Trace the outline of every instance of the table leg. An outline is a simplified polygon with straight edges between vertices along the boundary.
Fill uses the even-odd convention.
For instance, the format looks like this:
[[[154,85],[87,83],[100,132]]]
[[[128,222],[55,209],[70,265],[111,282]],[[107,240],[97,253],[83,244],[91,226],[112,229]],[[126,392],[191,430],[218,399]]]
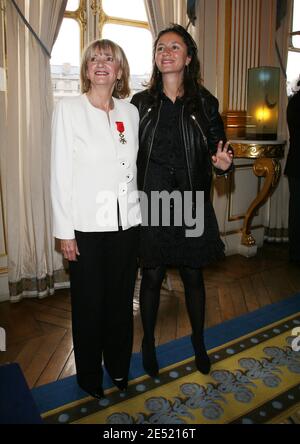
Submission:
[[[254,174],[258,177],[265,177],[264,185],[261,190],[248,209],[245,216],[242,233],[241,245],[251,246],[255,245],[256,242],[254,238],[251,233],[251,223],[256,210],[265,203],[269,196],[270,197],[276,186],[278,182],[280,177],[281,169],[280,163],[278,160],[270,158],[260,158],[255,161],[253,168]]]

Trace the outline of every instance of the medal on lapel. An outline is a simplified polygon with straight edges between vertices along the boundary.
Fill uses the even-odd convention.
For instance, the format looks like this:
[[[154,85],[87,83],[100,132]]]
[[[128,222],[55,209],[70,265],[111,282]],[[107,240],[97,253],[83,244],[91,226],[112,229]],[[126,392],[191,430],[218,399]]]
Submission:
[[[119,132],[119,139],[120,143],[124,144],[128,143],[127,142],[124,135],[125,130],[124,123],[122,122],[116,122],[117,131]]]

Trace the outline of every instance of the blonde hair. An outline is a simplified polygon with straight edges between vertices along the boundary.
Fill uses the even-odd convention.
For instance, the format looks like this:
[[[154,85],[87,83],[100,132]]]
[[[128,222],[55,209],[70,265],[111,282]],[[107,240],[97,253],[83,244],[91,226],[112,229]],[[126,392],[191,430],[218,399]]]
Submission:
[[[121,77],[116,83],[114,90],[112,95],[117,98],[123,99],[130,95],[129,79],[130,75],[130,70],[127,58],[122,48],[118,45],[112,41],[107,39],[102,39],[100,40],[96,40],[90,43],[85,49],[82,56],[80,72],[81,86],[81,92],[85,93],[89,91],[91,86],[91,83],[87,76],[87,66],[88,62],[93,54],[95,49],[104,50],[110,49],[115,60],[119,65],[122,72]]]

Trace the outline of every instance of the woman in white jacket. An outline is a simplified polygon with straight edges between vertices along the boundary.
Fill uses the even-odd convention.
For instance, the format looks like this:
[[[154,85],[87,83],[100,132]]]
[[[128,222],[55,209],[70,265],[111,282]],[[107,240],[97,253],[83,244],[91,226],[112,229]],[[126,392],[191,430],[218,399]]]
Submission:
[[[123,99],[129,96],[129,66],[123,50],[110,40],[98,40],[91,43],[84,52],[81,65],[81,81],[82,95],[70,98],[63,98],[57,105],[53,117],[51,186],[53,213],[54,236],[59,239],[62,253],[69,262],[71,288],[73,340],[78,384],[87,392],[97,398],[103,397],[102,380],[103,375],[102,360],[115,385],[122,390],[126,389],[132,347],[133,327],[133,311],[132,306],[137,264],[138,226],[141,222],[136,183],[136,159],[138,148],[138,133],[139,117],[135,107]]]

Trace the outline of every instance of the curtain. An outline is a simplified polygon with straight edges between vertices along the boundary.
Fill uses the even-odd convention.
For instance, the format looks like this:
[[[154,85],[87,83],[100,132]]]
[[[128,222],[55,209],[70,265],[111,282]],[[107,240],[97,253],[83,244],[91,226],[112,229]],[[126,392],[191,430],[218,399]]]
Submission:
[[[172,23],[179,24],[186,27],[188,23],[187,10],[187,0],[144,0],[148,19],[152,34],[154,37],[163,29],[167,27]]]
[[[10,295],[11,301],[16,301],[26,297],[44,297],[53,293],[55,288],[66,286],[68,280],[64,271],[62,257],[55,249],[51,223],[50,180],[50,141],[53,100],[49,58],[24,24],[12,3],[8,0],[6,4],[7,18],[7,73],[8,77],[7,96],[7,133],[5,149],[5,203],[7,226],[8,272]],[[17,0],[17,5],[38,36],[51,53],[57,35],[62,21],[67,0]]]
[[[285,148],[285,159],[281,161],[282,176],[278,185],[275,191],[267,202],[266,207],[264,224],[265,228],[265,240],[280,242],[288,240],[288,216],[289,194],[288,183],[287,179],[283,174],[286,156],[289,148],[288,143],[289,138],[288,133],[288,129],[286,119],[286,110],[288,102],[286,84],[286,79],[284,74],[281,69],[280,84],[279,111],[278,132],[278,138],[287,142]],[[284,15],[276,16],[282,20],[277,21],[278,28],[274,30],[273,40],[277,42],[279,56],[274,49],[271,59],[268,63],[272,66],[280,66],[282,63],[282,67],[285,71],[287,66],[288,46],[292,8],[292,0],[286,0],[285,5]]]

